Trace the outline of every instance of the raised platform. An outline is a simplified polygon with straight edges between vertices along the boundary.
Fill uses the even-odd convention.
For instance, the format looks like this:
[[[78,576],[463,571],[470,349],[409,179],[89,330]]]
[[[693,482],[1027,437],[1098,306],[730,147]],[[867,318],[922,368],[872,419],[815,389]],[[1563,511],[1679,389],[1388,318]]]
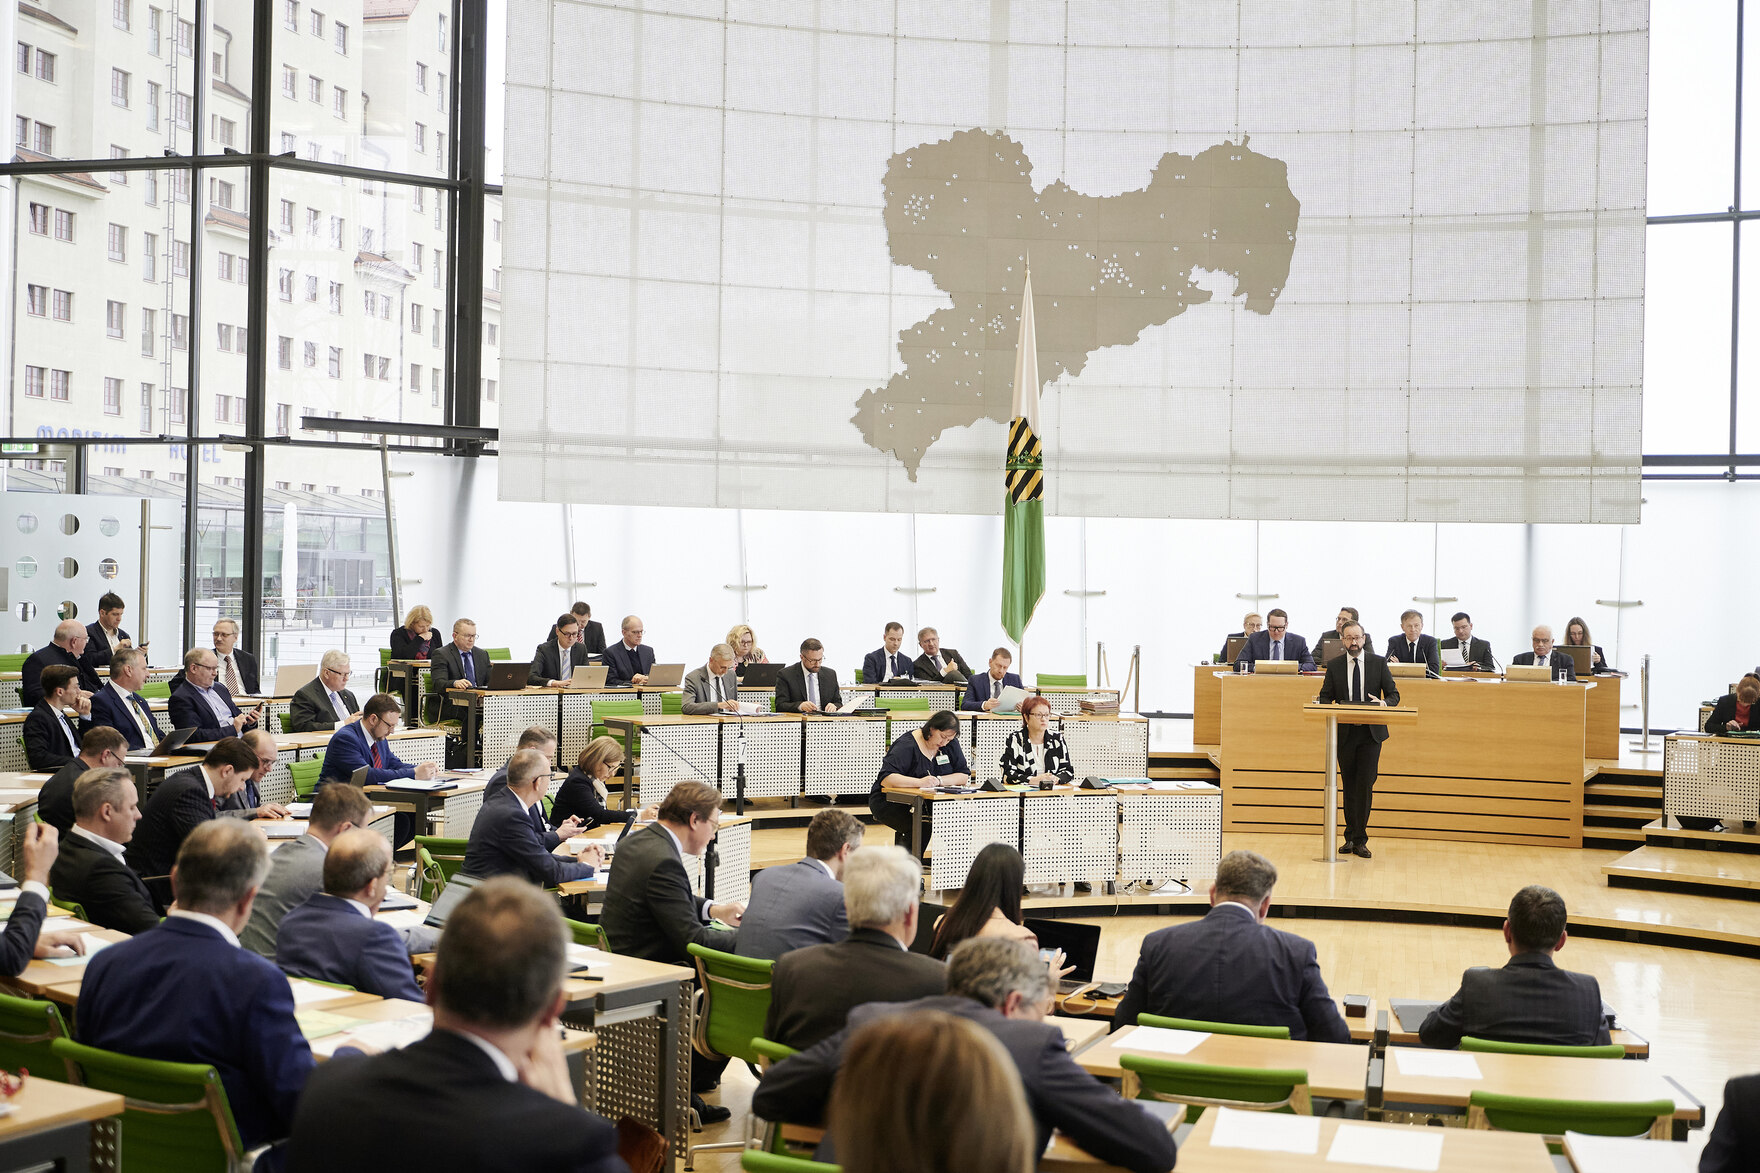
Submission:
[[[1611,886],[1709,895],[1748,900],[1760,900],[1760,855],[1736,852],[1647,845],[1603,866],[1602,870]]]

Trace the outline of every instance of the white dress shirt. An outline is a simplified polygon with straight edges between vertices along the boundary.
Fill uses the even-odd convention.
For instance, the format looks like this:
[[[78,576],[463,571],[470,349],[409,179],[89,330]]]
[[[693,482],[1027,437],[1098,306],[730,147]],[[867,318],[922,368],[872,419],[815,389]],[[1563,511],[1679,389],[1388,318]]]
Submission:
[[[113,689],[126,710],[135,720],[143,738],[145,749],[152,750],[157,740],[145,717],[135,703],[134,695],[113,680],[107,682],[107,687]]]
[[[464,1031],[454,1032],[468,1040],[490,1057],[503,1079],[508,1082],[517,1082],[519,1077],[516,1065],[498,1047],[477,1035]]]
[[[109,853],[117,860],[123,860],[125,849],[125,845],[100,835],[76,823],[72,828],[72,834],[80,836],[98,846]]]

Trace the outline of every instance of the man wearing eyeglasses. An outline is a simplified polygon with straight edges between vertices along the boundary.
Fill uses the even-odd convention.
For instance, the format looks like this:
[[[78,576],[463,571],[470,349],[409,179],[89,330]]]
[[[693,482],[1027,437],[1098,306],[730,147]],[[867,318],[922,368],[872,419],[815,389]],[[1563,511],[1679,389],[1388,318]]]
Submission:
[[[235,703],[227,686],[219,681],[220,661],[214,650],[197,648],[189,651],[184,658],[185,682],[172,693],[168,706],[172,727],[180,729],[194,726],[197,731],[190,740],[197,742],[210,742],[236,736],[255,726],[264,709],[260,704],[248,712],[242,712]]]
[[[1241,660],[1249,664],[1262,660],[1298,662],[1302,672],[1314,669],[1314,661],[1304,637],[1289,631],[1288,615],[1281,608],[1267,612],[1265,629],[1250,636],[1239,655]]]
[[[644,626],[639,616],[627,615],[621,623],[621,641],[604,652],[604,661],[609,669],[606,682],[608,686],[644,685],[655,661],[655,651],[643,642]]]
[[[287,732],[320,732],[333,730],[359,719],[360,708],[355,695],[346,686],[351,676],[351,661],[345,653],[334,649],[325,652],[321,660],[319,675],[299,689],[292,698],[287,725]]]

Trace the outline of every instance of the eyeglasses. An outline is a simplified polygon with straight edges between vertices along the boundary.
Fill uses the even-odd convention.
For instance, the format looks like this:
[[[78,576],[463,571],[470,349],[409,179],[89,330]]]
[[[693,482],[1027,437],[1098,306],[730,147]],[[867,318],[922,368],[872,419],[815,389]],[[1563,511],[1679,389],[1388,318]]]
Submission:
[[[1267,629],[1273,633],[1280,633],[1287,630],[1287,624],[1281,625],[1272,625]]]

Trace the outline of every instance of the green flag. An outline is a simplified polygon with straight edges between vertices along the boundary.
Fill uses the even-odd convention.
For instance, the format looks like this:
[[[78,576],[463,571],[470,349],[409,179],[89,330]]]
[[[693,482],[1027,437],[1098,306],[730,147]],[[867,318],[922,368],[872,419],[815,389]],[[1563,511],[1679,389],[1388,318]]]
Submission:
[[[1020,327],[1013,395],[1013,413],[1005,459],[1005,522],[1002,585],[1001,622],[1010,639],[1018,645],[1044,593],[1043,458],[1039,429],[1039,384],[1030,270],[1026,274],[1020,313]]]

